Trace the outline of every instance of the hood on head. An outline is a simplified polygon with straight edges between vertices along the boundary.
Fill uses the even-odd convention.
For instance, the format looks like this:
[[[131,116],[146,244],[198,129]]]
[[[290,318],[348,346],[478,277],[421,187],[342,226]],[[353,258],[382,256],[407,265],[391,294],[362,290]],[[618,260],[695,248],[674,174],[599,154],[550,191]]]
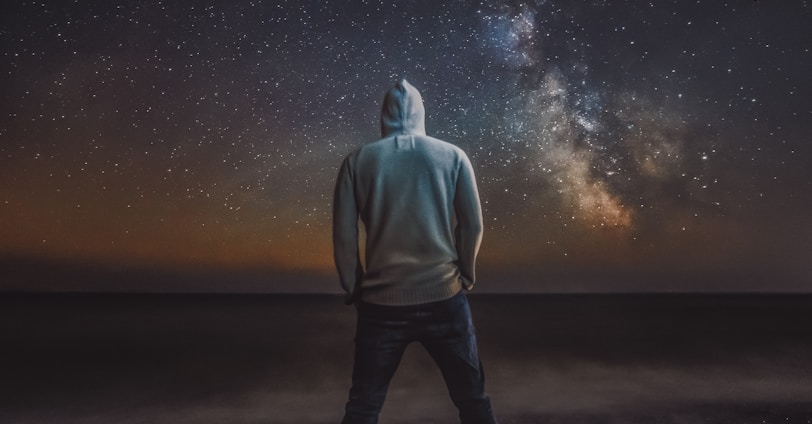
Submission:
[[[425,112],[421,95],[416,88],[411,85],[404,78],[385,94],[381,116],[381,128],[383,137],[406,134],[425,135]]]

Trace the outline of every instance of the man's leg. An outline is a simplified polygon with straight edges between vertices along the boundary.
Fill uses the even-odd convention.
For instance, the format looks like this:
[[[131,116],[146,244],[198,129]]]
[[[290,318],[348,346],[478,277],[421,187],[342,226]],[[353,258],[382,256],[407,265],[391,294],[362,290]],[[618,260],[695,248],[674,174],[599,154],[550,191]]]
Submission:
[[[386,308],[362,303],[358,308],[358,320],[355,341],[355,356],[349,400],[346,405],[344,418],[341,424],[376,424],[388,390],[389,384],[398,366],[409,341],[406,337],[406,321],[386,314]]]
[[[485,378],[477,350],[475,332],[467,299],[464,293],[452,298],[442,304],[432,315],[434,321],[428,334],[421,341],[440,369],[452,400],[458,409],[462,424],[496,424],[489,399],[484,390]]]

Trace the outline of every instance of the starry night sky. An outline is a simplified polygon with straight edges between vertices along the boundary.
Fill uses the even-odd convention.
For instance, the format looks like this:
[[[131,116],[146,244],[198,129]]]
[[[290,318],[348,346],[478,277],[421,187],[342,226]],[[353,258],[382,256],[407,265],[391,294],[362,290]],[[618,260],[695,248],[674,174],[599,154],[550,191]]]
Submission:
[[[807,219],[812,202],[812,52],[812,9],[807,1],[398,1],[73,1],[4,2],[0,19],[0,251],[6,268],[0,289],[82,290],[84,282],[67,274],[41,282],[41,269],[64,270],[66,264],[111,269],[212,270],[230,278],[184,281],[191,290],[241,290],[240,275],[254,275],[252,290],[338,291],[332,263],[330,221],[333,182],[342,158],[355,147],[378,138],[382,94],[402,76],[422,91],[427,111],[427,132],[464,148],[476,168],[487,225],[478,268],[482,291],[812,291],[812,226]],[[139,289],[108,279],[94,289]],[[153,283],[150,289],[178,289]]]

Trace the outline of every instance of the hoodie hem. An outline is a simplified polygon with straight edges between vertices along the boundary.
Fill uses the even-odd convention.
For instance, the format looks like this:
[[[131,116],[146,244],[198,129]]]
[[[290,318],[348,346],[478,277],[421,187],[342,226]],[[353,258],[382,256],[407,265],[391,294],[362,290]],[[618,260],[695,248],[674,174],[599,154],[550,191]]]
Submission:
[[[394,306],[403,306],[430,303],[447,299],[452,297],[460,292],[464,288],[458,278],[454,279],[443,284],[426,287],[412,287],[401,289],[395,289],[389,288],[385,290],[375,291],[377,290],[362,292],[361,299],[365,302],[374,304]]]

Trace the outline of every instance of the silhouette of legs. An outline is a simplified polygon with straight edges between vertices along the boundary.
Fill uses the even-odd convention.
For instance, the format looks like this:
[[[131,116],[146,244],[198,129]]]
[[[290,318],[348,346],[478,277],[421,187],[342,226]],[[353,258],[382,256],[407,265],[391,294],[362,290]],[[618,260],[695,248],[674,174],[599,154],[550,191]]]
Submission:
[[[343,424],[376,424],[392,377],[408,344],[414,341],[420,341],[440,369],[452,400],[458,409],[462,424],[496,424],[489,399],[484,392],[484,374],[477,350],[475,334],[467,297],[462,292],[449,299],[424,305],[402,306],[397,307],[374,305],[362,303],[358,308],[358,322],[352,386]]]

